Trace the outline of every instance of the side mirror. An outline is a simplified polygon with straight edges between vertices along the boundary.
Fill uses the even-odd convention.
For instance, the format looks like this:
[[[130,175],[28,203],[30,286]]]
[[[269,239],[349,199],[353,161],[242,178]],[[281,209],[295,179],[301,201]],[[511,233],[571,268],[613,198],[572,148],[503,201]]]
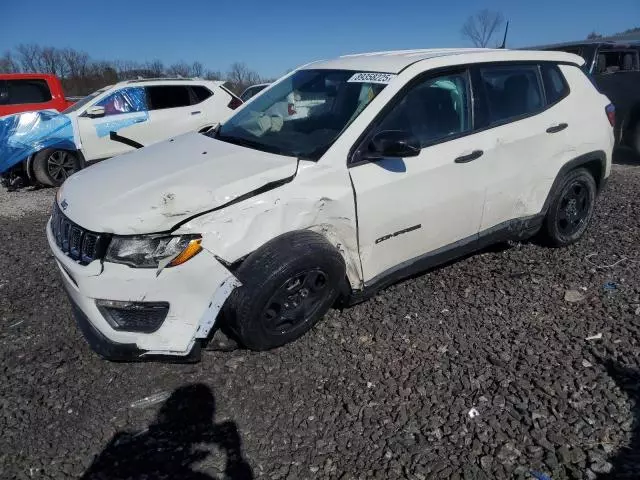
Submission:
[[[377,157],[414,157],[420,154],[421,148],[417,139],[408,132],[401,130],[386,130],[378,133],[373,137],[369,145],[367,154]]]
[[[103,117],[105,114],[105,108],[102,106],[94,106],[87,109],[86,114],[89,118],[94,118]]]

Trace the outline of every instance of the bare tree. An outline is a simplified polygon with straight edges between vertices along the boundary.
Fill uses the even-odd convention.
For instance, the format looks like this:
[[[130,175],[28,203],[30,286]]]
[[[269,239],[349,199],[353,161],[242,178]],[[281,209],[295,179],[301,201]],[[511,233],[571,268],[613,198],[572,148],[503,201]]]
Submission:
[[[221,80],[222,78],[222,73],[219,71],[210,70],[206,70],[204,77],[207,80]]]
[[[504,17],[501,13],[492,11],[485,8],[474,15],[470,16],[464,24],[461,30],[461,35],[472,42],[475,46],[483,48],[487,46],[500,27],[504,24]]]
[[[21,71],[17,61],[14,58],[11,52],[7,50],[0,59],[0,73],[15,73]]]
[[[63,59],[62,52],[54,47],[41,48],[41,72],[54,74],[60,77],[64,77],[66,73]]]
[[[170,66],[167,70],[167,74],[170,76],[188,78],[191,74],[191,66],[183,61],[174,64]]]
[[[89,55],[85,52],[78,51],[71,48],[66,48],[61,53],[62,60],[65,66],[66,74],[69,78],[79,78],[87,76],[87,71],[89,64]]]
[[[255,72],[249,69],[245,63],[239,62],[235,62],[231,66],[227,75],[227,79],[235,93],[239,93],[249,86],[260,82],[260,76]]]
[[[190,74],[190,76],[195,77],[202,77],[204,72],[204,68],[203,64],[197,61],[191,65]]]
[[[28,72],[40,72],[42,68],[41,55],[42,50],[40,46],[35,44],[19,44],[16,48],[17,57],[23,71]]]
[[[151,76],[158,78],[158,77],[162,77],[164,73],[164,65],[160,60],[156,59],[151,62],[147,63],[145,68],[153,75]]]

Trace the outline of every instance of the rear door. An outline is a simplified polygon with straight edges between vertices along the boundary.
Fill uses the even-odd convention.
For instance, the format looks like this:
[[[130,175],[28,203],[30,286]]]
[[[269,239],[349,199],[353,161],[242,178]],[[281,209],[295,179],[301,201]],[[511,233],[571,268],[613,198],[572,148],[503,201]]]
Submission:
[[[429,260],[428,252],[435,256],[467,248],[475,248],[484,203],[486,167],[481,161],[465,161],[473,156],[474,136],[472,132],[472,98],[468,72],[464,69],[418,78],[405,92],[399,94],[389,112],[373,125],[364,142],[358,149],[366,149],[370,138],[377,133],[388,130],[403,130],[418,141],[422,149],[418,156],[407,158],[383,158],[373,161],[357,161],[349,167],[357,201],[360,253],[366,284],[374,283],[379,275],[389,274],[396,268]]]
[[[144,145],[158,142],[174,136],[196,130],[203,113],[201,108],[197,105],[193,105],[192,93],[189,86],[182,84],[175,85],[154,85],[146,87],[151,119],[150,129],[146,132]]]
[[[568,89],[557,67],[545,66],[544,75],[548,76],[547,68],[552,69],[555,76],[547,78],[549,87],[557,89],[552,102],[547,103],[544,91],[543,71],[541,65],[533,63],[521,64],[509,63],[482,65],[474,68],[474,90],[477,94],[478,109],[477,122],[480,131],[476,136],[476,148],[485,152],[480,160],[490,174],[486,178],[486,199],[480,230],[481,238],[503,228],[519,228],[511,220],[524,219],[538,214],[541,210],[557,171],[556,165],[561,162],[562,152],[568,150],[567,134],[573,128],[564,108],[560,105],[562,98],[568,94]]]

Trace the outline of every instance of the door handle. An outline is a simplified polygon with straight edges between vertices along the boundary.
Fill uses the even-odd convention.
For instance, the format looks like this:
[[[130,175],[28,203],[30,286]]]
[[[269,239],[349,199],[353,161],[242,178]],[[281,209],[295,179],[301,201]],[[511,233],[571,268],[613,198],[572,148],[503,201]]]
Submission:
[[[191,112],[191,115],[196,115],[201,113],[201,111],[195,111]]]
[[[546,131],[548,133],[556,133],[561,131],[567,128],[569,124],[565,123],[560,123],[560,124],[549,127]]]
[[[481,150],[476,150],[472,152],[472,153],[458,157],[453,161],[456,163],[467,163],[471,161],[475,160],[479,158],[485,153]]]

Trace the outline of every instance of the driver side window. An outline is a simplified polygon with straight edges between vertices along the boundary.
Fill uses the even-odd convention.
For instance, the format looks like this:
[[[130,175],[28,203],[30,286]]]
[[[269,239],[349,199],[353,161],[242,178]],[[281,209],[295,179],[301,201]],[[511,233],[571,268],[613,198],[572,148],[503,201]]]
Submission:
[[[413,86],[393,108],[379,125],[376,131],[397,130],[408,132],[410,136],[416,139],[422,148],[468,131],[471,127],[468,91],[468,76],[462,72],[436,77],[432,77]]]
[[[143,111],[147,111],[147,105],[145,91],[143,87],[128,87],[114,92],[95,104],[95,105],[104,107],[105,111],[104,116],[109,116]]]

